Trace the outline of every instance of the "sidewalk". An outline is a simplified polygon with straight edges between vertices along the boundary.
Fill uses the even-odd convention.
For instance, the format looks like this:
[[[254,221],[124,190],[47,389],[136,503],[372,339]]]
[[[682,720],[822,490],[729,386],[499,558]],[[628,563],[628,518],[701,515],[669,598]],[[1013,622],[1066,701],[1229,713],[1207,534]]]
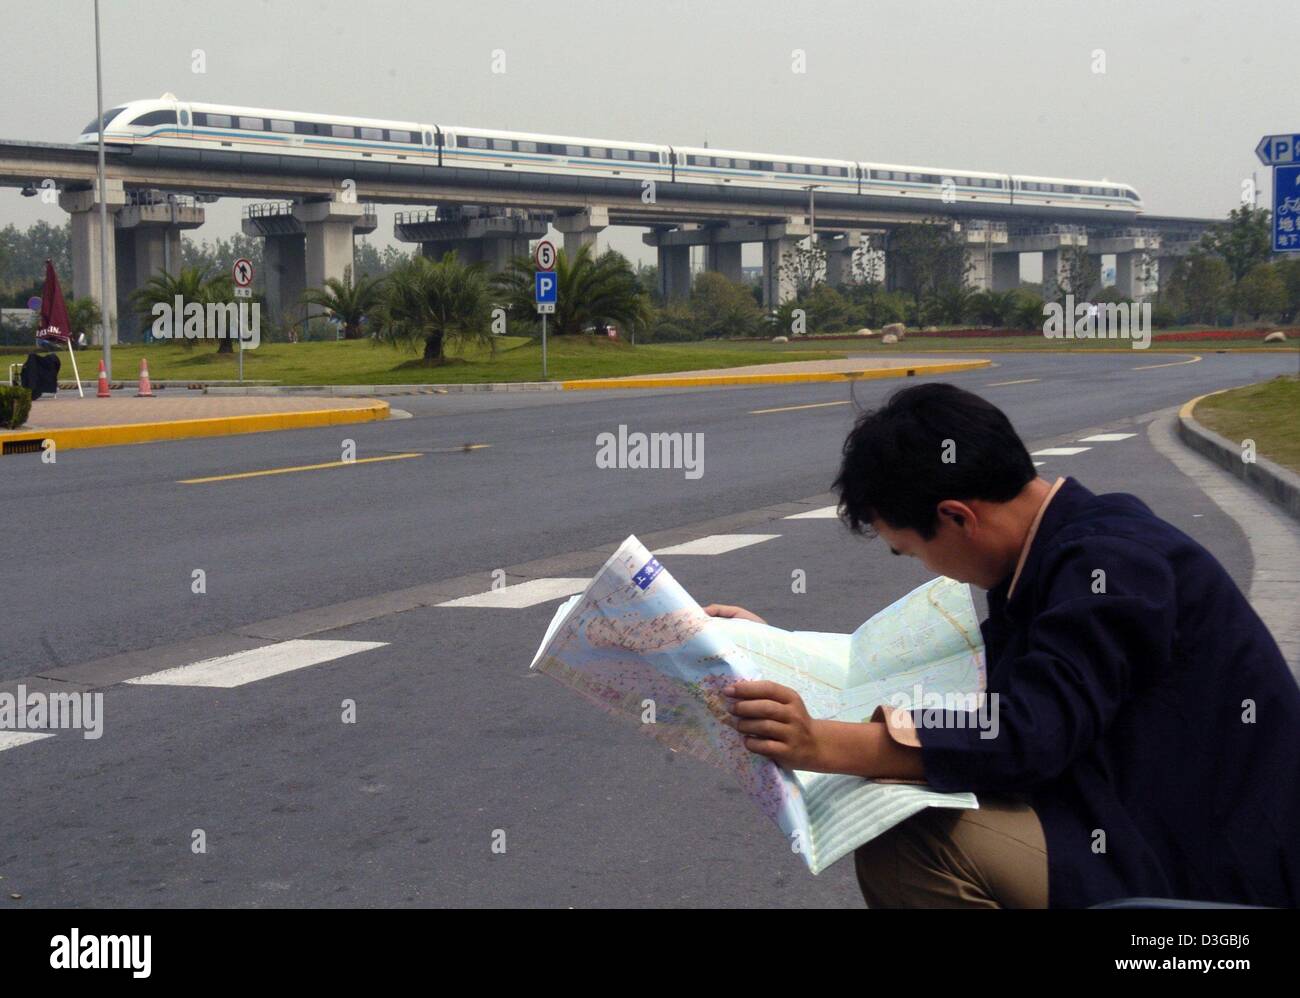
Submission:
[[[0,453],[7,454],[39,450],[43,439],[52,439],[60,450],[321,426],[387,419],[389,404],[377,400],[310,397],[218,397],[188,392],[176,397],[137,398],[129,394],[102,400],[90,394],[86,399],[60,392],[57,397],[34,400],[26,425],[17,430],[0,429]]]

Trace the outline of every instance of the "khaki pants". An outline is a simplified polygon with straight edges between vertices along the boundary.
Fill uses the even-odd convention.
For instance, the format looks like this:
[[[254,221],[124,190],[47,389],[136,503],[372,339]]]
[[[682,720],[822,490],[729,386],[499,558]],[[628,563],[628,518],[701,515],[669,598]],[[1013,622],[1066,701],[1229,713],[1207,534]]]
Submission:
[[[1048,900],[1048,873],[1046,847],[1040,821],[1031,806],[1017,799],[980,796],[978,810],[928,807],[855,851],[855,866],[860,887],[869,908],[1046,908]]]

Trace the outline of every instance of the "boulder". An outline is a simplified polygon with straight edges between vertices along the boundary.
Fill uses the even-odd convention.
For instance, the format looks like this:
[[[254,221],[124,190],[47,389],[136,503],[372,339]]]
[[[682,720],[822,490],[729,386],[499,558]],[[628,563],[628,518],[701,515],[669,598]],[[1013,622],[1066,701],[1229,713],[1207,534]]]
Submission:
[[[891,345],[899,343],[899,337],[892,333],[884,333],[881,338],[881,343],[885,345]]]
[[[862,337],[872,337],[878,335],[869,328],[864,327],[858,330],[855,335]]]
[[[1286,342],[1287,338],[1286,333],[1281,330],[1276,330],[1269,333],[1264,337],[1264,343],[1277,343]]]
[[[927,333],[934,333],[938,332],[938,327],[934,326],[927,326],[922,330]]]
[[[772,337],[771,342],[781,344],[789,342],[789,338],[783,335]]]
[[[896,338],[896,342],[904,339],[906,334],[906,326],[902,323],[892,323],[883,327],[882,333],[887,336],[892,335]]]

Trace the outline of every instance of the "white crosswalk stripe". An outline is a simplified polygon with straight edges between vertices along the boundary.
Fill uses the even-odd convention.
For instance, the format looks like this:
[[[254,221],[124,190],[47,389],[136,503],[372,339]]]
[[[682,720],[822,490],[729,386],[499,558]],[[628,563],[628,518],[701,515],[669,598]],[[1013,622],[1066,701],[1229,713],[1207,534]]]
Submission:
[[[703,537],[687,542],[654,551],[655,556],[672,555],[711,555],[722,554],[779,537],[779,534],[717,534]]]
[[[1079,442],[1083,443],[1106,442],[1110,442],[1121,441],[1135,436],[1137,434],[1131,433],[1116,433],[1105,433],[1097,434],[1083,438]]]
[[[1039,450],[1032,452],[1032,456],[1036,457],[1045,456],[1072,456],[1086,451],[1092,449],[1089,447],[1053,447]]]
[[[361,652],[386,646],[387,642],[296,639],[181,666],[126,680],[127,684],[232,688]]]
[[[828,506],[787,516],[783,519],[797,520],[802,519],[833,519],[837,518],[837,506]]]
[[[0,731],[0,751],[2,751],[54,736],[50,734],[27,732]]]
[[[573,595],[583,591],[589,582],[590,578],[538,578],[473,595],[454,599],[436,605],[444,607],[524,608]]]

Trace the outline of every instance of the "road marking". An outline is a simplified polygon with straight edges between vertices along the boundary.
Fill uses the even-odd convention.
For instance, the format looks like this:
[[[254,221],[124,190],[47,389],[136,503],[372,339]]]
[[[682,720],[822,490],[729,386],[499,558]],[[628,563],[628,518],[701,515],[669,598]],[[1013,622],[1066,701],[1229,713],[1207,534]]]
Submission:
[[[833,505],[783,517],[786,519],[833,519],[838,518],[837,507]]]
[[[1032,452],[1032,456],[1071,456],[1092,449],[1088,447],[1054,447],[1039,450]]]
[[[748,414],[763,414],[785,412],[816,408],[851,404],[850,400],[821,403],[807,404],[755,410],[751,410]]]
[[[436,605],[444,607],[524,608],[566,597],[582,592],[591,580],[587,578],[538,578],[473,595],[457,598]]]
[[[422,454],[413,452],[366,458],[361,458],[350,461],[338,461],[302,466],[287,467],[248,472],[180,480],[178,484],[199,484],[267,476],[350,466],[355,465],[420,457]]]
[[[721,554],[777,538],[779,534],[717,534],[703,537],[684,543],[653,551],[656,556],[665,555],[712,555]]]
[[[1039,461],[1034,461],[1032,466],[1038,467],[1042,466],[1047,462]]]
[[[1191,358],[1186,360],[1150,365],[1139,366],[1131,369],[1136,371],[1162,368],[1172,366],[1178,366],[1195,363],[1202,360],[1201,355],[1196,355]]]
[[[987,384],[983,387],[997,387],[1039,382],[1042,379],[1033,378],[1031,379],[1022,379]]]
[[[1134,437],[1136,433],[1102,433],[1079,439],[1081,443],[1108,442],[1120,441]]]
[[[0,751],[2,751],[43,739],[53,737],[53,735],[40,733],[0,731]]]
[[[209,659],[126,680],[126,684],[232,688],[361,652],[386,646],[387,642],[295,639],[241,652]]]

